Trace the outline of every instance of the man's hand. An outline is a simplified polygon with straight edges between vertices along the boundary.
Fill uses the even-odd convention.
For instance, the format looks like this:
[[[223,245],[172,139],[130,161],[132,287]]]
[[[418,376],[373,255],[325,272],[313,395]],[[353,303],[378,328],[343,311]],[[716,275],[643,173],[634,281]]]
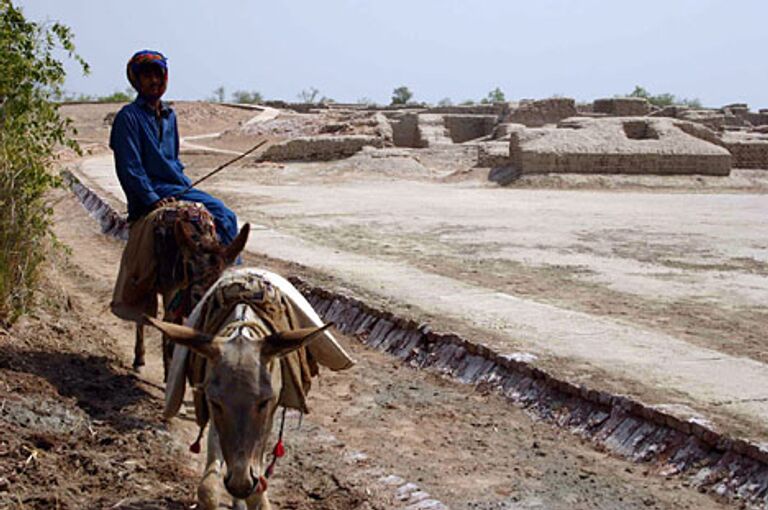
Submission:
[[[173,197],[166,197],[157,201],[153,204],[152,205],[152,209],[154,210],[171,204],[175,202],[177,200]]]

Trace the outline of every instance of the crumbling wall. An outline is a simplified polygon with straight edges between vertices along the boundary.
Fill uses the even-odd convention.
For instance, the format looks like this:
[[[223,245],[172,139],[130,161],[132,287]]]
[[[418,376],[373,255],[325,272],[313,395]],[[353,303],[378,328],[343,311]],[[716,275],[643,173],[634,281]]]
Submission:
[[[723,146],[728,149],[734,158],[733,164],[734,168],[748,169],[761,169],[768,170],[768,135],[755,133],[727,133],[723,135]]]
[[[570,98],[551,98],[547,99],[531,101],[529,100],[521,101],[518,107],[510,112],[504,120],[504,122],[522,124],[528,127],[540,127],[550,124],[554,124],[565,118],[576,116],[577,112],[574,99]]]
[[[437,145],[444,145],[453,143],[443,115],[435,114],[418,114],[417,118],[418,122],[417,127],[419,147],[431,147]]]
[[[493,131],[498,119],[495,115],[455,115],[449,114],[442,117],[451,139],[455,143],[461,143],[490,135]]]
[[[592,109],[594,113],[600,113],[613,116],[644,116],[650,113],[650,105],[645,98],[627,97],[622,98],[605,98],[594,100]]]
[[[391,117],[390,121],[393,133],[393,142],[396,147],[407,147],[416,148],[420,146],[417,127],[418,121],[418,117],[416,113],[400,113]]]
[[[510,146],[508,142],[500,141],[494,141],[490,142],[485,142],[478,144],[478,158],[476,166],[486,168],[493,168],[505,166],[510,164]]]
[[[330,160],[348,157],[359,151],[365,146],[382,147],[383,143],[381,138],[367,135],[344,135],[340,136],[315,136],[294,138],[272,146],[265,153],[261,159],[267,161],[308,160]]]
[[[496,125],[490,137],[494,140],[509,140],[510,134],[513,132],[526,129],[525,128],[524,124],[510,123],[505,122]]]
[[[639,126],[637,117],[612,118],[574,118],[560,123],[557,128],[529,129],[510,133],[510,162],[523,173],[612,173],[635,174],[687,174],[728,175],[731,167],[731,154],[724,148],[690,135],[675,125],[673,120],[646,118],[647,126]]]
[[[501,118],[510,112],[510,103],[503,103],[495,103],[468,105],[437,106],[429,108],[422,113],[447,114],[470,115],[494,115]]]

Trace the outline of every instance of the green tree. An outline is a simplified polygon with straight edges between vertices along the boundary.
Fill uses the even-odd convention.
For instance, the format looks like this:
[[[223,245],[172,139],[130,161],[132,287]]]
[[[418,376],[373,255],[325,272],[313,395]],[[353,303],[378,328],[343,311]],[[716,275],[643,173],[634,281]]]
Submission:
[[[45,257],[46,238],[50,237],[51,206],[46,200],[47,192],[60,183],[52,168],[57,146],[65,146],[80,152],[77,144],[68,137],[70,131],[69,122],[61,118],[53,98],[63,94],[64,66],[54,55],[60,50],[80,65],[85,73],[89,72],[87,64],[75,51],[72,34],[69,28],[59,23],[42,24],[28,21],[11,0],[0,0],[0,122],[0,322],[10,323],[28,307],[41,263]]]
[[[496,88],[490,91],[485,98],[481,102],[482,104],[497,103],[501,103],[506,102],[505,94],[498,86]]]
[[[393,92],[391,104],[394,105],[405,105],[409,103],[413,97],[413,93],[412,93],[407,86],[401,86],[394,89]]]
[[[212,102],[224,103],[226,98],[225,87],[222,85],[213,90],[212,96],[207,99]]]
[[[453,102],[452,101],[449,97],[446,97],[438,101],[437,105],[441,107],[446,107],[453,106]]]
[[[629,95],[629,97],[636,97],[643,98],[653,105],[661,107],[673,105],[683,105],[695,108],[702,108],[701,100],[697,99],[678,98],[674,95],[670,93],[652,94],[646,89],[644,87],[637,85],[633,91]]]
[[[254,91],[245,91],[239,90],[232,93],[232,98],[235,103],[244,104],[256,104],[263,103],[263,99],[262,95],[258,92]]]

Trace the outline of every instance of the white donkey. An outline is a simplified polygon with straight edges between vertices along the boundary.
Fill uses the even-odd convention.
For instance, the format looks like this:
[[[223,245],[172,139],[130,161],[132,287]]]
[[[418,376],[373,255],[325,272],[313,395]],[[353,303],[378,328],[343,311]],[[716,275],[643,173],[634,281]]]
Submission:
[[[270,509],[267,494],[265,455],[279,396],[283,385],[280,358],[302,347],[320,335],[329,325],[278,332],[248,304],[237,304],[216,335],[209,335],[189,327],[148,318],[149,323],[161,330],[169,339],[208,359],[203,387],[212,421],[208,432],[206,466],[198,490],[198,501],[203,509],[219,509],[218,487],[221,480],[222,468],[226,465],[226,472],[223,478],[225,488],[234,500],[236,509],[244,500],[248,509]]]

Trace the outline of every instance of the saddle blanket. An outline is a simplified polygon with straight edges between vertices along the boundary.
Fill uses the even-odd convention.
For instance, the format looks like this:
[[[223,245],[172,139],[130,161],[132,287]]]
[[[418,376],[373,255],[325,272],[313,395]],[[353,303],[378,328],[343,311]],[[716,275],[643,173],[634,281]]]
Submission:
[[[214,334],[236,303],[252,301],[249,296],[259,295],[258,300],[268,301],[270,320],[278,325],[282,320],[285,328],[291,329],[323,326],[322,320],[309,303],[291,283],[278,274],[259,268],[234,268],[226,271],[222,276],[206,293],[187,319],[185,325]],[[307,346],[308,356],[303,351],[283,358],[285,383],[279,404],[308,412],[304,399],[309,387],[310,377],[317,374],[317,364],[335,371],[351,368],[355,362],[332,334],[327,329],[322,335]],[[191,379],[193,384],[202,382],[203,373],[199,364],[188,348],[177,344],[175,347],[166,385],[164,414],[167,419],[176,415],[182,404],[187,378]],[[199,425],[201,420],[202,402],[200,397],[196,394],[195,401]],[[271,292],[267,298],[266,286]]]

